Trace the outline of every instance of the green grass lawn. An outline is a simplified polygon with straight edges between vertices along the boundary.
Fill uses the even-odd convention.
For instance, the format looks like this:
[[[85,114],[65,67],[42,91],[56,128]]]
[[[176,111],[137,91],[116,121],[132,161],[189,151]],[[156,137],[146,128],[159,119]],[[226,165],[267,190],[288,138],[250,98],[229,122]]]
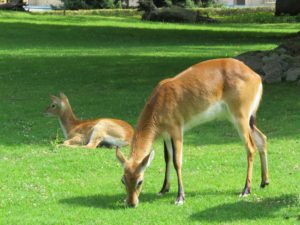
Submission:
[[[255,161],[252,195],[242,199],[237,196],[243,187],[246,174],[246,156],[244,148],[235,131],[228,122],[213,122],[192,130],[185,135],[183,169],[186,198],[185,205],[178,207],[174,205],[177,189],[175,171],[172,175],[173,185],[170,193],[163,197],[156,196],[162,184],[164,175],[163,147],[160,139],[154,144],[156,156],[150,168],[146,171],[144,188],[140,198],[140,205],[137,209],[124,208],[125,190],[121,183],[122,169],[115,158],[115,151],[107,149],[88,150],[80,148],[72,149],[56,146],[63,136],[57,120],[43,117],[43,111],[50,102],[49,95],[63,92],[68,96],[77,116],[82,118],[111,117],[123,119],[134,125],[148,95],[159,80],[173,76],[194,63],[211,58],[232,57],[249,50],[266,50],[274,48],[287,35],[298,31],[300,23],[257,24],[253,23],[198,25],[172,24],[141,22],[137,18],[90,15],[41,15],[0,12],[0,221],[0,225],[69,224],[263,224],[296,224],[300,222],[300,86],[289,84],[266,85],[263,99],[258,116],[258,125],[268,137],[269,153],[270,186],[260,190],[260,168],[258,154]],[[129,147],[124,150],[128,156]]]

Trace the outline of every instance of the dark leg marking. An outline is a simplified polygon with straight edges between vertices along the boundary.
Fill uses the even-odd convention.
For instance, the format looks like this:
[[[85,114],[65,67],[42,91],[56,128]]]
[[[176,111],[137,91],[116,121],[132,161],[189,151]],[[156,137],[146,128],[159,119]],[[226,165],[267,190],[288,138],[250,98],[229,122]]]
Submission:
[[[262,181],[260,187],[263,188],[265,188],[268,184],[269,186],[269,181]]]
[[[245,185],[245,186],[240,196],[243,197],[249,195],[251,192],[251,188],[248,186],[247,181],[247,179]]]
[[[250,117],[249,124],[251,129],[254,130],[255,120],[254,116],[252,114]]]
[[[171,139],[172,146],[173,156],[173,162],[175,170],[177,171],[178,167],[176,160],[176,150],[175,145],[173,139]]]
[[[168,169],[170,157],[169,159],[169,154],[166,143],[164,140],[164,151],[165,167],[165,176],[163,186],[159,193],[160,194],[162,195],[168,192],[169,192],[170,186],[168,179],[168,171],[169,173]]]

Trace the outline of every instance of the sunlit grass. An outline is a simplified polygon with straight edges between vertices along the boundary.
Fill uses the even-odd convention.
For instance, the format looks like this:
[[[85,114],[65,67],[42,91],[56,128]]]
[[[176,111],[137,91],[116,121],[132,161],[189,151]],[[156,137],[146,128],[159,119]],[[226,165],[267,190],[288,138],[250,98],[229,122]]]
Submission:
[[[120,181],[122,169],[118,164],[113,150],[103,149],[94,150],[61,148],[56,145],[63,137],[57,120],[43,117],[43,110],[50,103],[49,95],[63,91],[68,96],[76,114],[81,118],[112,117],[123,119],[135,125],[138,116],[149,94],[159,80],[172,76],[196,62],[216,57],[232,57],[246,51],[272,49],[288,34],[299,31],[299,24],[228,24],[196,25],[156,23],[142,22],[135,18],[82,15],[63,16],[0,12],[0,224],[188,224],[295,224],[299,215],[300,145],[300,103],[299,86],[292,84],[264,85],[264,97],[258,116],[258,125],[268,136],[269,146],[270,186],[263,190],[259,189],[260,179],[260,164],[256,156],[252,196],[243,200],[237,197],[242,188],[246,173],[246,154],[236,132],[230,124],[225,122],[214,122],[192,130],[185,135],[183,170],[186,198],[185,206],[177,207],[173,204],[176,196],[176,178],[173,170],[171,193],[162,198],[156,195],[162,185],[164,170],[162,144],[160,140],[155,143],[156,157],[147,172],[140,205],[137,209],[124,209],[123,202],[125,192]],[[130,149],[126,148],[124,152],[128,155]]]

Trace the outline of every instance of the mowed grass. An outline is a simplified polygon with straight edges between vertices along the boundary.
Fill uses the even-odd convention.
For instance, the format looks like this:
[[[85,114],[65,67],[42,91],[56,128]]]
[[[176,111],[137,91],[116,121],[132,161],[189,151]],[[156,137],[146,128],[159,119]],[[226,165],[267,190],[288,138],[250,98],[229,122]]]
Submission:
[[[162,185],[164,174],[163,148],[161,140],[155,142],[156,157],[146,173],[143,192],[140,197],[140,205],[137,209],[124,208],[125,190],[120,181],[122,169],[115,158],[114,150],[105,149],[89,150],[80,148],[72,149],[56,146],[63,138],[57,119],[43,117],[43,111],[50,102],[49,95],[63,92],[68,96],[76,114],[81,118],[110,117],[123,119],[134,125],[147,97],[160,79],[173,76],[194,63],[211,58],[232,57],[249,50],[265,50],[274,48],[287,35],[299,31],[299,23],[186,25],[142,22],[135,18],[125,17],[39,15],[0,12],[0,224],[31,224],[210,224],[299,224],[300,201],[300,87],[295,84],[264,85],[264,94],[257,121],[258,125],[268,137],[270,184],[266,189],[260,189],[260,166],[258,153],[255,160],[252,195],[246,198],[239,198],[238,194],[243,189],[246,173],[246,154],[242,143],[233,127],[227,122],[213,122],[194,129],[185,134],[183,166],[183,175],[186,194],[186,203],[179,207],[174,205],[177,192],[176,177],[173,170],[171,192],[162,198],[156,195]],[[124,148],[125,155],[129,154],[129,148]]]

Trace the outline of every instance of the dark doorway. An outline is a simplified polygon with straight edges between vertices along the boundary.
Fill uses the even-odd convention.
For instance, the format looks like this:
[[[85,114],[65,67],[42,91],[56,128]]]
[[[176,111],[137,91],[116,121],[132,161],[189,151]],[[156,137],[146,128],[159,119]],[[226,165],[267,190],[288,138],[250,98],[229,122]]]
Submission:
[[[236,0],[236,4],[239,5],[245,5],[245,0]]]

